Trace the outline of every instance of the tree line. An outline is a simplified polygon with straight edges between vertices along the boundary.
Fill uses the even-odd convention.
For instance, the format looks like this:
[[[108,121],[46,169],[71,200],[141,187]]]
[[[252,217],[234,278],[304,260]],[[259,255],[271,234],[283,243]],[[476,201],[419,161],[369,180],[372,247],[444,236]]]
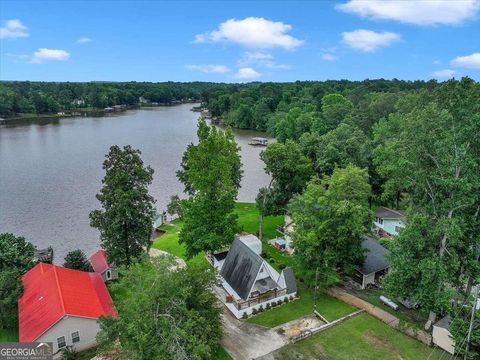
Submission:
[[[102,109],[106,107],[117,105],[137,105],[140,100],[162,104],[169,104],[180,101],[191,100],[196,101],[200,99],[202,92],[211,87],[213,83],[199,82],[184,83],[172,82],[157,83],[141,82],[89,82],[85,83],[65,82],[41,82],[19,81],[1,81],[0,86],[0,117],[25,113],[34,114],[48,114],[85,108]]]
[[[258,193],[257,204],[263,216],[274,214],[290,214],[295,222],[293,237],[299,269],[311,284],[318,272],[320,284],[326,288],[339,281],[339,271],[347,273],[362,263],[361,235],[369,232],[373,216],[373,205],[384,205],[407,211],[406,226],[397,238],[390,241],[390,271],[384,281],[385,292],[397,300],[408,299],[418,304],[421,311],[433,317],[452,315],[452,333],[457,343],[464,344],[469,321],[464,315],[469,313],[474,299],[472,291],[480,282],[480,152],[480,85],[468,77],[439,84],[435,82],[400,82],[394,81],[275,84],[262,84],[248,87],[210,88],[203,97],[210,114],[233,126],[266,130],[277,138],[277,142],[268,146],[261,156],[272,179],[270,184]],[[480,352],[480,328],[476,326],[467,356],[476,359]],[[459,345],[456,353],[463,354],[467,349]],[[312,89],[321,89],[315,97]]]

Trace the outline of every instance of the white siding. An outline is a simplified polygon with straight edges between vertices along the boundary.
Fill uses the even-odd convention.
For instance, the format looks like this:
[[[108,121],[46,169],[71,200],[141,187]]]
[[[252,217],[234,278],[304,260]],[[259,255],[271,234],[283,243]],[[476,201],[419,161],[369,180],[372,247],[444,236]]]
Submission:
[[[58,352],[57,338],[64,336],[66,341],[66,346],[71,345],[75,347],[77,351],[82,351],[90,348],[96,345],[96,341],[95,337],[100,329],[99,325],[96,319],[92,319],[70,316],[66,316],[59,321],[36,340],[36,342],[52,342],[54,354]],[[77,331],[79,332],[80,341],[74,344],[72,341],[72,333]],[[57,358],[61,355],[61,351],[53,357]]]
[[[444,350],[453,355],[454,354],[455,346],[454,340],[450,337],[450,332],[446,329],[442,327],[439,327],[434,325],[432,335],[434,345],[435,344]]]

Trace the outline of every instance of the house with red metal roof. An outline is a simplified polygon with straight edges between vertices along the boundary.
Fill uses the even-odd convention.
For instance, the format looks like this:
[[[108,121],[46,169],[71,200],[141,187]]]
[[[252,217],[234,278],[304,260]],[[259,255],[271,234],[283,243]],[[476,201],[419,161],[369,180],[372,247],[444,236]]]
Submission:
[[[39,263],[22,277],[24,292],[18,301],[19,321],[19,342],[53,342],[54,357],[60,356],[62,349],[69,345],[80,351],[93,347],[96,343],[95,337],[100,329],[97,319],[101,316],[117,316],[111,297],[100,274],[80,271],[43,263]]]
[[[95,273],[99,273],[105,282],[111,280],[118,278],[118,273],[117,269],[115,265],[111,263],[109,263],[107,258],[106,253],[103,249],[99,250],[90,257],[89,261]]]

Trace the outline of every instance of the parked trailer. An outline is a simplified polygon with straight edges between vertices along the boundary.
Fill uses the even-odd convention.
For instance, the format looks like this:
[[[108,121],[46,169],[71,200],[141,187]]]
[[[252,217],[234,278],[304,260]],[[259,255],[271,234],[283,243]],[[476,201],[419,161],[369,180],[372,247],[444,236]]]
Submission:
[[[382,296],[379,297],[380,301],[385,305],[390,307],[395,310],[398,310],[399,306],[390,299],[382,295]]]

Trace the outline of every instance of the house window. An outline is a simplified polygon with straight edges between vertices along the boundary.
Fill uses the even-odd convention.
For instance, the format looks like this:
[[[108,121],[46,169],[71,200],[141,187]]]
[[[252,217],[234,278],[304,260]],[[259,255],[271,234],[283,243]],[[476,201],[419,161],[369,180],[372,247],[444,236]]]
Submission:
[[[75,332],[73,332],[72,335],[72,343],[76,343],[80,341],[79,332],[77,331]]]
[[[111,278],[111,270],[107,270],[106,277],[107,280],[110,280]]]
[[[65,336],[61,336],[63,337],[58,337],[57,340],[57,344],[59,349],[63,348],[67,345],[66,344]]]
[[[376,219],[377,223],[381,224],[382,226],[383,224],[383,220],[384,219],[380,218],[377,217]]]

